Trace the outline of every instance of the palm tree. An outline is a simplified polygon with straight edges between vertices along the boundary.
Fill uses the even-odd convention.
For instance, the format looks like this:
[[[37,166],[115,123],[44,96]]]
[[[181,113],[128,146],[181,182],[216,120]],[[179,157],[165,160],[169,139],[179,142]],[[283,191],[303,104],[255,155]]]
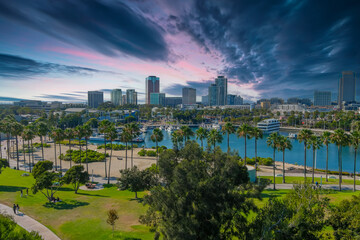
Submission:
[[[185,143],[190,139],[190,137],[194,136],[194,133],[189,126],[183,126],[179,129],[181,129],[184,137]]]
[[[60,129],[62,128],[57,128],[59,129],[56,129],[57,134],[55,135],[57,135],[57,139],[59,146],[59,155],[60,157],[62,153],[61,152],[61,141],[63,141],[65,139],[64,130]],[[62,176],[62,160],[63,159],[59,158],[60,164],[60,172]]]
[[[108,184],[110,184],[111,165],[112,154],[113,150],[113,142],[118,136],[116,129],[114,125],[112,125],[108,130],[107,135],[110,142],[111,149],[109,161],[108,178]]]
[[[162,141],[164,136],[163,135],[162,131],[158,128],[156,128],[153,130],[153,134],[151,136],[151,140],[156,143],[156,151],[157,155],[156,166],[158,165],[158,157],[159,159],[158,152],[158,143]],[[190,132],[186,133],[189,134],[190,134]],[[190,130],[192,133],[191,129]],[[185,138],[186,140],[186,137]]]
[[[46,136],[49,131],[49,127],[48,126],[45,122],[41,121],[37,123],[37,134],[40,138],[41,143],[42,155],[42,160],[44,160],[44,156],[43,137]]]
[[[84,136],[84,130],[82,126],[77,126],[74,131],[75,135],[78,139],[78,142],[80,154],[79,153],[80,157],[80,165],[82,165],[82,147],[81,140]]]
[[[201,147],[203,150],[203,140],[207,138],[208,132],[208,130],[202,127],[199,127],[196,131],[196,138],[200,140],[201,142]]]
[[[16,145],[17,161],[17,170],[19,170],[19,157],[18,140],[18,136],[20,136],[22,134],[23,130],[23,125],[17,122],[13,122],[15,123],[11,124],[12,131],[11,133],[14,137],[15,135],[16,141]]]
[[[322,146],[322,140],[318,137],[314,135],[312,137],[311,135],[310,143],[309,141],[311,148],[312,146],[313,154],[313,159],[312,176],[312,183],[314,183],[314,179],[315,165],[315,159],[316,155],[315,157],[316,150],[321,148]]]
[[[32,150],[31,153],[32,160],[32,164],[35,165],[34,160],[34,155],[33,140],[36,136],[36,132],[37,132],[35,124],[32,124],[28,125],[31,130],[31,134],[32,132],[30,142]]]
[[[106,162],[106,142],[107,136],[106,138],[107,130],[111,125],[111,122],[108,120],[106,119],[101,121],[98,129],[100,130],[98,131],[104,135],[104,146],[105,162],[104,160],[105,166],[105,177],[107,177],[107,172],[106,167],[107,169]]]
[[[215,129],[211,129],[208,134],[207,136],[207,140],[208,144],[213,146],[214,155],[215,157],[215,151],[216,143],[221,143],[223,141],[223,137],[219,131]]]
[[[351,144],[354,148],[355,152],[354,157],[354,174],[353,172],[354,178],[354,185],[353,190],[355,193],[356,189],[356,165],[357,151],[359,147],[360,143],[360,131],[356,131],[358,130],[351,132]]]
[[[55,166],[55,171],[57,171],[57,162],[56,147],[56,143],[60,144],[59,145],[60,151],[60,156],[61,154],[61,142],[64,138],[63,130],[59,128],[53,128],[51,132],[51,136],[54,142],[54,148]],[[61,157],[60,159],[60,173],[62,169],[61,162]]]
[[[278,147],[280,135],[276,132],[272,133],[271,133],[267,139],[267,145],[273,148],[273,187],[274,191],[276,189],[275,184],[275,154],[276,150]]]
[[[334,131],[334,132],[331,136],[331,142],[337,145],[338,149],[338,156],[339,174],[339,189],[341,192],[342,174],[342,148],[343,146],[347,146],[349,143],[349,136],[345,133],[343,129],[338,129]]]
[[[327,131],[324,131],[321,137],[323,143],[326,147],[326,182],[328,182],[328,146],[331,141],[331,133]]]
[[[1,120],[0,123],[0,159],[1,159],[3,158],[2,153],[2,133],[4,133],[4,124]]]
[[[3,131],[6,135],[7,141],[7,158],[9,166],[10,166],[10,139],[12,128],[12,124],[14,121],[14,117],[11,115],[7,115],[3,120]]]
[[[303,129],[299,132],[298,139],[300,143],[303,142],[304,144],[304,180],[306,183],[306,151],[309,147],[308,144],[313,133],[311,130],[305,129]]]
[[[71,146],[71,139],[75,138],[74,137],[74,129],[70,128],[66,128],[68,129],[65,129],[64,134],[66,139],[68,139],[69,143],[69,147],[70,163],[70,169],[72,166],[72,155],[71,151],[72,153]]]
[[[28,147],[29,161],[29,171],[31,174],[31,162],[30,158],[31,158],[30,144],[30,140],[33,138],[34,134],[30,126],[26,126],[22,134],[22,138],[28,142],[27,149]],[[25,149],[23,148],[24,156],[25,154]]]
[[[140,129],[138,124],[136,123],[130,123],[129,126],[130,135],[132,136],[132,140],[133,139],[139,136],[140,132]],[[133,141],[131,141],[131,169],[133,166]]]
[[[221,130],[223,134],[223,135],[227,134],[227,151],[228,155],[230,151],[229,138],[230,134],[234,133],[235,132],[235,128],[233,124],[229,122],[227,122],[222,128]]]
[[[245,123],[245,124],[242,125],[238,128],[237,133],[238,137],[244,137],[245,143],[244,161],[245,166],[246,165],[246,161],[247,153],[246,155],[247,151],[246,153],[247,147],[246,140],[248,136],[251,132],[252,128],[251,126]]]
[[[263,133],[259,128],[255,127],[254,127],[250,133],[249,137],[255,139],[255,175],[256,173],[255,180],[257,177],[257,143],[258,139],[262,139],[263,137]]]
[[[123,132],[121,133],[120,138],[121,142],[124,142],[125,144],[125,169],[127,169],[127,158],[128,144],[131,140],[132,142],[132,137],[130,133],[129,126],[127,125],[125,125],[124,129],[123,127]]]
[[[283,155],[283,183],[285,183],[285,153],[286,149],[290,150],[292,149],[292,145],[291,142],[288,137],[282,136],[280,136],[278,146],[278,150],[281,151],[282,151]]]
[[[88,124],[84,124],[82,128],[83,132],[83,136],[85,139],[85,143],[86,149],[85,154],[86,166],[86,170],[88,173],[88,141],[93,132],[90,125]]]

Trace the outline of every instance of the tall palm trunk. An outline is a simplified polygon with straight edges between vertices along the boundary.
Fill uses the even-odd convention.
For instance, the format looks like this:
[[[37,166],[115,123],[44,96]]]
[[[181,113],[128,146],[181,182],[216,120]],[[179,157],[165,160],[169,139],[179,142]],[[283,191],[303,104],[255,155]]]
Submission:
[[[61,151],[61,144],[59,140],[59,155],[60,169],[61,177],[62,175],[62,166]]]
[[[131,142],[131,168],[133,168],[133,142]]]
[[[315,149],[313,149],[313,159],[312,174],[312,182],[314,185],[314,178],[315,164]]]
[[[86,143],[86,154],[85,152],[86,158],[86,170],[88,173],[88,142],[87,138],[85,139]]]
[[[28,139],[28,147],[29,161],[29,171],[31,174],[31,159],[30,146],[30,142]]]
[[[326,182],[328,182],[328,144],[326,144]]]
[[[255,137],[255,180],[257,180],[257,140]]]
[[[111,167],[112,153],[113,148],[112,144],[112,140],[111,142],[111,150],[109,162],[108,177],[108,184],[110,184],[110,179]]]
[[[342,174],[342,148],[339,144],[338,149],[338,156],[339,172],[339,189],[341,192]]]
[[[230,151],[229,138],[229,133],[227,133],[227,151],[228,155]]]
[[[156,141],[156,153],[157,157],[156,162],[156,166],[158,166],[159,155],[158,154],[158,141]]]
[[[17,160],[17,170],[19,170],[19,158],[18,143],[18,137],[16,134],[16,146]]]
[[[80,165],[82,165],[82,151],[81,142],[81,138],[79,138],[79,144],[80,158]]]
[[[201,147],[203,151],[203,139],[201,137],[200,141],[201,139]]]
[[[23,137],[22,142],[22,147],[23,151],[24,163],[24,165],[26,161],[25,150],[25,140]]]
[[[34,165],[34,150],[32,138],[30,141],[31,145],[31,150],[32,162]]]
[[[54,150],[55,164],[55,171],[57,171],[57,163],[56,150],[56,141],[54,138]]]
[[[2,153],[2,141],[1,132],[0,135],[0,158],[2,159],[3,158]]]
[[[304,143],[304,181],[306,184],[306,152],[307,148],[306,147],[306,143]]]
[[[283,183],[285,183],[285,149],[283,152],[283,172],[282,170],[283,174]]]
[[[245,137],[245,159],[244,157],[245,161],[244,164],[245,162],[245,167],[247,163],[246,156],[247,158],[247,154],[246,149],[247,149],[246,144],[246,134]]]
[[[44,150],[43,141],[43,137],[44,136],[40,135],[41,144],[42,154],[42,160],[44,160]]]
[[[10,134],[7,134],[7,156],[9,167],[10,165]]]
[[[355,193],[356,189],[356,164],[357,152],[357,148],[355,148],[354,164],[354,175],[353,173],[354,177],[353,190]]]
[[[106,142],[106,137],[104,132],[104,151],[105,157],[104,162],[105,176],[106,179],[107,175],[107,171],[106,156],[106,149],[107,151]]]
[[[276,180],[275,175],[275,153],[276,149],[274,146],[273,151],[274,149],[273,154],[273,187],[274,191],[276,188],[275,183],[276,185],[275,180]]]
[[[128,146],[128,142],[125,143],[126,147],[125,152],[126,150],[126,155],[125,158],[126,156],[125,161],[125,169],[127,169],[127,154]]]
[[[72,157],[71,144],[71,139],[69,139],[69,146],[70,160],[70,169],[72,166]]]

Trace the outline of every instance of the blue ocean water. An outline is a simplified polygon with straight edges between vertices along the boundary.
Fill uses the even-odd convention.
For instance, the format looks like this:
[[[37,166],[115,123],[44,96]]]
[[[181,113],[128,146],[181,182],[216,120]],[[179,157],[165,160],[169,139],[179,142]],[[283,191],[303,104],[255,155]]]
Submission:
[[[304,163],[304,145],[295,139],[291,139],[293,147],[291,151],[286,150],[285,155],[285,162],[294,164],[303,165]],[[342,153],[343,167],[343,172],[353,172],[353,167],[354,155],[355,151],[353,147],[343,147]],[[234,134],[230,134],[230,149],[238,152],[242,157],[244,154],[244,138],[239,138]],[[338,170],[338,149],[336,145],[330,143],[329,148],[329,170]],[[273,149],[267,146],[266,141],[266,135],[264,138],[258,140],[258,157],[273,157]],[[316,160],[315,167],[319,169],[326,169],[326,146],[323,146],[322,148],[316,151]],[[254,157],[255,145],[254,139],[247,139],[247,157],[251,158]],[[164,140],[158,144],[170,148],[174,147],[171,141],[171,134],[163,130]],[[151,129],[150,131],[143,135],[145,142],[137,145],[151,148],[156,144],[151,141],[150,137],[152,133]],[[312,168],[313,162],[313,155],[312,149],[307,149],[307,166]],[[219,145],[223,151],[227,151],[227,136],[224,134],[224,141]],[[282,161],[282,152],[276,152],[276,161]],[[190,138],[197,141],[200,145],[200,141],[194,137]],[[288,135],[285,131],[279,134]],[[358,160],[356,165],[360,167]],[[357,155],[357,159],[359,159],[359,152]],[[206,146],[206,141],[204,141],[204,146]],[[97,144],[101,144],[101,142],[97,142]]]

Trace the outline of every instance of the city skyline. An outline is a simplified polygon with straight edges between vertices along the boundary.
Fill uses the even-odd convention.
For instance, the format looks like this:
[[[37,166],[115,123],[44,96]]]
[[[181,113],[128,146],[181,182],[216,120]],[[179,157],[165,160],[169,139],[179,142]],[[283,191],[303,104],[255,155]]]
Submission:
[[[357,43],[358,35],[357,30],[360,26],[360,17],[357,13],[360,8],[360,3],[352,1],[326,3],[321,1],[266,1],[255,4],[239,1],[228,2],[210,1],[194,1],[178,2],[154,1],[142,2],[130,1],[118,2],[92,1],[86,4],[67,1],[52,2],[44,1],[2,1],[0,5],[0,27],[3,33],[0,42],[0,101],[26,99],[35,99],[47,101],[85,102],[87,98],[87,91],[104,91],[104,100],[110,100],[111,89],[134,89],[138,94],[139,103],[144,103],[145,95],[144,80],[147,76],[156,75],[162,80],[160,91],[170,96],[181,96],[181,87],[188,87],[197,89],[197,101],[207,94],[208,86],[220,75],[224,75],[228,80],[228,94],[239,95],[246,101],[254,101],[262,98],[279,97],[284,99],[294,97],[311,98],[314,90],[329,91],[337,95],[339,75],[342,71],[350,71],[359,72],[360,48]]]

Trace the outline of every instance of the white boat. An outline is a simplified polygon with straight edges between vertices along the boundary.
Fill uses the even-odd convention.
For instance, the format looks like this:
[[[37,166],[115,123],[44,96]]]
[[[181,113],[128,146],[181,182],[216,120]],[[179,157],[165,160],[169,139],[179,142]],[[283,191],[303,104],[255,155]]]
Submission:
[[[220,130],[221,126],[218,124],[214,124],[210,127],[213,129]]]
[[[164,130],[164,127],[162,126],[159,127],[160,130]]]
[[[92,141],[104,141],[104,135],[102,134],[93,134],[95,135],[90,136],[89,140]]]
[[[280,126],[280,122],[276,119],[267,119],[258,123],[257,126],[260,130],[262,130],[264,134],[269,134],[275,132],[279,132]]]
[[[297,139],[297,134],[295,133],[289,133],[288,138],[293,139]]]
[[[148,131],[146,127],[144,127],[146,126],[142,127],[140,131],[143,133],[146,133]]]
[[[170,126],[166,128],[166,131],[170,133],[173,132],[174,129],[173,126],[170,125]]]

